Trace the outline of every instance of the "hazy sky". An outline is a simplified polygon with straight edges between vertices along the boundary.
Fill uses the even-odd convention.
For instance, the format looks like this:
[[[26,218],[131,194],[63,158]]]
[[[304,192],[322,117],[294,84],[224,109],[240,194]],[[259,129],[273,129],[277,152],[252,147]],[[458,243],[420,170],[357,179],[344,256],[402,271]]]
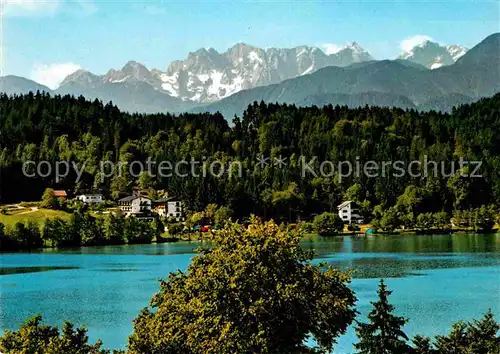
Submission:
[[[312,1],[162,1],[141,1],[85,0],[67,1],[1,0],[3,17],[2,30],[2,75],[13,74],[32,78],[55,87],[61,78],[80,67],[101,75],[111,68],[120,68],[129,60],[136,60],[151,68],[166,69],[171,61],[185,58],[188,53],[203,47],[212,47],[221,52],[239,41],[260,47],[291,47],[303,44],[325,48],[326,44],[341,45],[356,41],[378,59],[395,57],[400,53],[403,40],[416,36],[428,36],[443,44],[460,44],[471,47],[488,35],[500,31],[500,1]]]

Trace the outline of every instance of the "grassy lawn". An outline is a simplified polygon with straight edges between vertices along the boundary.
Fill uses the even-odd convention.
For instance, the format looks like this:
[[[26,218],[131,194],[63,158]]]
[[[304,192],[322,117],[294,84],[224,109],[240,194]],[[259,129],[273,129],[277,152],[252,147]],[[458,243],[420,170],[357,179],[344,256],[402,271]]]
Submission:
[[[70,214],[63,211],[52,210],[48,209],[41,209],[26,213],[22,213],[31,210],[27,208],[22,211],[15,210],[11,212],[7,215],[0,215],[0,222],[6,226],[10,227],[14,226],[18,222],[22,222],[24,223],[30,220],[37,222],[41,227],[45,220],[49,218],[54,218],[58,217],[62,219],[68,220],[70,218]]]
[[[8,211],[8,216],[11,216],[19,214],[30,210],[30,208],[27,209],[23,208],[21,209],[13,209]]]

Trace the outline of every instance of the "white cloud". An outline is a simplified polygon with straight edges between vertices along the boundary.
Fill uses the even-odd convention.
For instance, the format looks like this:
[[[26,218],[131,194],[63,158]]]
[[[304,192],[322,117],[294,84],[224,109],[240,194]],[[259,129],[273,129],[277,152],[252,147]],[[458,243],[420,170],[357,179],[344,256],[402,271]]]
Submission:
[[[9,16],[31,16],[48,15],[56,13],[60,7],[60,0],[2,0],[2,14]]]
[[[435,41],[430,36],[424,35],[416,35],[411,37],[410,37],[402,41],[401,40],[400,47],[401,49],[406,52],[410,51],[415,47],[419,45],[421,45],[427,41]]]
[[[41,84],[45,85],[51,89],[56,89],[65,78],[79,69],[81,69],[80,65],[70,62],[66,63],[59,63],[47,64],[35,63],[33,67],[29,78]]]
[[[340,51],[346,47],[336,44],[331,43],[327,43],[321,45],[322,48],[325,53],[325,54],[329,55],[338,53]]]

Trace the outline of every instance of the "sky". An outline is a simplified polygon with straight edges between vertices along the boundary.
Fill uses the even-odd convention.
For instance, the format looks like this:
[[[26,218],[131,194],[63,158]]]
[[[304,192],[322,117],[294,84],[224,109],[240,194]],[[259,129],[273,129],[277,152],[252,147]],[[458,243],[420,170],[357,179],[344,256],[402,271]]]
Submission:
[[[97,74],[105,74],[110,68],[120,69],[128,60],[135,60],[151,68],[166,70],[171,61],[186,58],[189,53],[203,47],[213,47],[221,53],[240,41],[258,47],[294,47],[300,45],[317,46],[328,52],[355,40],[377,59],[394,58],[413,44],[428,38],[442,44],[460,44],[470,48],[492,33],[500,32],[500,1],[447,0],[443,1],[358,0],[314,1],[310,0],[292,1],[246,1],[238,0],[224,1],[82,0],[1,0],[0,74],[24,76],[54,88],[71,72],[83,68]]]

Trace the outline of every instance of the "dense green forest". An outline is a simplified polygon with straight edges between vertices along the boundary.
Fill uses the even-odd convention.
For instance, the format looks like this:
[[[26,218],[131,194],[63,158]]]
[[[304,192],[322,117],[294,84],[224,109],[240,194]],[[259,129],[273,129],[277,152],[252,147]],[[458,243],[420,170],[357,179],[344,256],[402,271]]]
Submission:
[[[293,105],[257,103],[248,106],[242,117],[234,117],[232,126],[219,114],[132,114],[121,112],[113,105],[69,96],[52,96],[42,93],[12,96],[0,95],[0,195],[2,203],[26,200],[39,200],[46,187],[57,188],[76,193],[99,189],[109,198],[115,198],[137,186],[168,190],[169,195],[184,201],[189,211],[203,210],[210,202],[229,207],[237,218],[252,213],[268,218],[287,219],[306,218],[312,214],[335,210],[336,205],[347,199],[359,202],[366,214],[396,211],[410,216],[414,222],[419,214],[469,210],[488,205],[497,206],[500,199],[500,118],[500,95],[456,108],[451,114],[373,107],[353,109],[337,106],[299,108]],[[174,162],[182,160],[241,162],[242,176],[227,173],[219,177],[203,173],[151,178],[144,173],[138,178],[132,178],[128,172],[107,177],[100,173],[100,161],[124,162],[141,161],[145,164],[148,159]],[[353,165],[370,161],[401,161],[405,167],[415,160],[443,162],[444,170],[439,165],[437,176],[414,177],[425,168],[424,164],[413,165],[413,176],[408,173],[396,178],[394,166],[389,166],[385,175],[371,177],[364,173],[344,176],[345,172],[330,174],[303,173],[302,157],[317,171],[321,161],[350,161]],[[54,175],[32,178],[23,175],[23,164],[27,161],[48,161],[53,165],[58,161],[72,161],[85,168],[81,180],[76,184],[77,173],[72,170],[64,179],[57,182]],[[460,158],[467,161],[481,161],[480,178],[463,177],[460,172],[472,173],[472,165],[459,169]],[[285,160],[286,167],[273,163],[279,156]],[[259,163],[261,156],[271,158],[264,166]]]
[[[139,220],[133,217],[127,219],[121,214],[109,214],[99,217],[94,217],[88,212],[74,212],[67,221],[60,218],[47,218],[42,226],[31,220],[24,222],[18,222],[11,227],[6,227],[0,222],[0,251],[8,250],[33,249],[47,247],[55,247],[59,248],[70,247],[131,244],[138,243],[151,243],[153,239],[157,242],[162,242],[161,234],[164,230],[163,224],[159,221],[148,222]]]

